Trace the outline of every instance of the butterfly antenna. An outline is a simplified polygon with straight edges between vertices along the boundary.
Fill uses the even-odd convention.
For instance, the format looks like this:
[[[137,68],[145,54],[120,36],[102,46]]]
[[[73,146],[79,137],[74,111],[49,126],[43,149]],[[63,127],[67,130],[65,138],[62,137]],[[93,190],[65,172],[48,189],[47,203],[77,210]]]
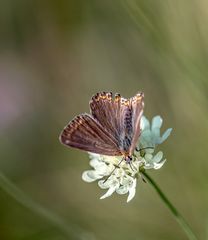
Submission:
[[[107,177],[103,182],[104,183],[108,180],[111,175],[115,172],[116,168],[118,168],[125,158],[122,158],[121,160],[115,167]]]

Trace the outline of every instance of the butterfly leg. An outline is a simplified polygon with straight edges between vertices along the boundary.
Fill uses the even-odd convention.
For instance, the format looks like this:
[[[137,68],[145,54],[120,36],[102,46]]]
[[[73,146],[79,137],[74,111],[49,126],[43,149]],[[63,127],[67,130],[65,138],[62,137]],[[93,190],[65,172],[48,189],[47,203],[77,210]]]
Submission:
[[[132,163],[132,157],[131,156],[127,156],[126,158],[125,156],[125,160],[127,164],[129,164],[130,167],[132,171],[134,171]]]
[[[132,163],[130,161],[129,165],[132,171],[136,171],[135,170],[133,167]]]
[[[130,167],[132,171],[136,171],[137,170],[135,166],[134,166],[132,161],[132,157],[128,156],[126,159],[126,163],[129,164]]]
[[[121,160],[115,167],[112,171],[103,182],[104,183],[108,180],[111,175],[115,172],[116,168],[118,168],[120,165],[125,159],[126,158],[122,158]]]

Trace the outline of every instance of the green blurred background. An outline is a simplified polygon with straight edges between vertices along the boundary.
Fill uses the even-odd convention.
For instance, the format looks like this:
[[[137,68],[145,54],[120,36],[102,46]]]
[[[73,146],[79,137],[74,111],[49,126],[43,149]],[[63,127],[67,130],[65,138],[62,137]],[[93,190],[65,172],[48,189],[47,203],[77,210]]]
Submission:
[[[145,114],[149,119],[158,114],[164,118],[163,130],[169,127],[173,128],[172,136],[161,147],[168,161],[161,170],[149,172],[189,222],[200,239],[208,239],[208,146],[208,7],[208,2],[204,0],[165,1],[159,0],[84,1],[56,0],[46,1],[18,0],[1,0],[0,5],[0,169],[0,240],[63,240],[67,239],[106,240],[112,239],[119,240],[127,239],[156,240],[186,240],[185,235],[151,187],[141,181],[138,184],[136,197],[127,205],[125,196],[116,195],[104,200],[98,200],[103,193],[95,183],[89,184],[82,181],[81,175],[84,170],[89,169],[89,160],[87,154],[77,150],[65,148],[58,140],[59,133],[69,120],[79,113],[89,112],[88,102],[93,94],[100,91],[120,92],[124,97],[131,97],[138,91],[145,92]],[[3,175],[14,184],[9,183]]]

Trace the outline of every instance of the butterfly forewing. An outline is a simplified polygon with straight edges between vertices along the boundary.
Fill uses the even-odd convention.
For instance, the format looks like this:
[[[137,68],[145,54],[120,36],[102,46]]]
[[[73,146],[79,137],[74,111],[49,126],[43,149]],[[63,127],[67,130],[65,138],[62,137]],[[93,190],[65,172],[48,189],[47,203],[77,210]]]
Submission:
[[[129,99],[126,99],[117,94],[113,97],[111,92],[103,92],[97,94],[93,96],[90,102],[91,113],[94,118],[106,129],[106,131],[110,132],[115,141],[117,141],[119,148],[122,152],[122,153],[126,152],[127,153],[131,143],[133,133],[132,122],[132,115],[130,101]]]
[[[111,92],[106,93],[102,92],[103,93],[98,93],[92,97],[91,101],[90,102],[90,107],[92,116],[106,129],[106,131],[110,132],[113,138],[118,142],[120,138],[120,96],[121,95],[117,94],[114,99]]]
[[[91,115],[87,114],[81,114],[74,118],[64,129],[60,136],[60,141],[64,144],[68,146],[95,153],[112,156],[121,155],[122,155],[119,148],[118,143],[119,142],[115,141],[110,132],[106,131],[106,129],[95,119]]]

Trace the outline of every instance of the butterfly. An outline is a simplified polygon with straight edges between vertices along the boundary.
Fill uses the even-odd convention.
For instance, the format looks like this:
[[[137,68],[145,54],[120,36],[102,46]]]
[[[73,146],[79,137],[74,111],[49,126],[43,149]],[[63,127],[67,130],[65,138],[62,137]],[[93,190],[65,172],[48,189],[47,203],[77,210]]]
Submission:
[[[141,132],[140,126],[140,122],[144,106],[144,93],[139,93],[128,99],[123,98],[119,93],[114,95],[110,92],[101,92],[94,95],[90,101],[89,105],[90,105],[91,114],[84,113],[77,116],[71,121],[66,126],[60,134],[60,142],[64,145],[90,152],[110,156],[123,156],[128,163],[132,159],[132,155],[136,147],[137,142]]]

